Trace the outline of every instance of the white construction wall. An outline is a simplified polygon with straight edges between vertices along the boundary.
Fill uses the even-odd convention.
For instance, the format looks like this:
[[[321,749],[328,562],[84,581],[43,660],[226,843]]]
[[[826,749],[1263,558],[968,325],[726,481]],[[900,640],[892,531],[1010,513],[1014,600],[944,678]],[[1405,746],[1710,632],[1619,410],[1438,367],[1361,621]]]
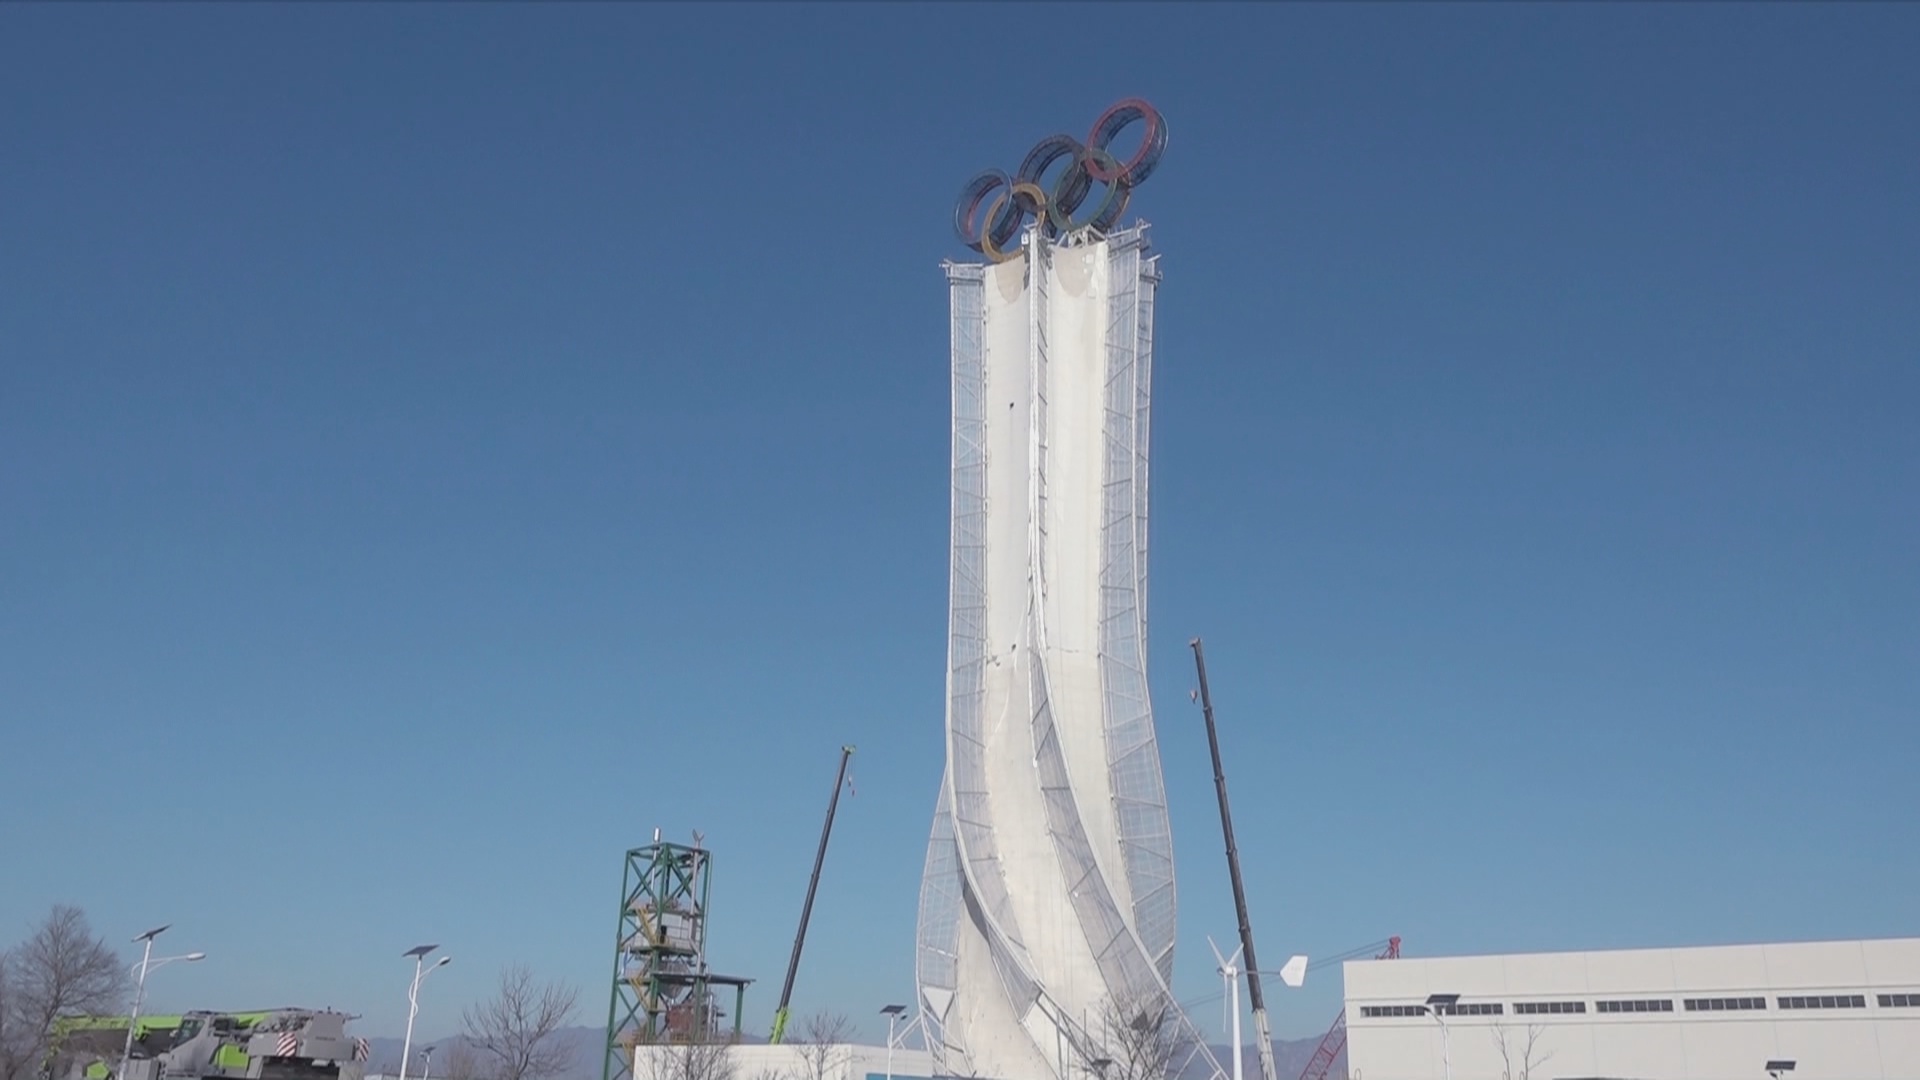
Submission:
[[[1669,1080],[1762,1080],[1768,1061],[1794,1061],[1784,1080],[1920,1080],[1920,938],[1595,952],[1358,961],[1345,964],[1349,1073],[1358,1080],[1486,1080],[1606,1077]],[[1452,1013],[1436,1016],[1425,1005],[1430,994],[1460,994]]]
[[[668,1045],[636,1046],[633,1064],[634,1080],[714,1080],[727,1072],[712,1067],[705,1055],[722,1052],[727,1058],[731,1080],[886,1080],[889,1076],[902,1080],[930,1080],[934,1075],[931,1056],[926,1050],[895,1047],[890,1054],[885,1046],[853,1044],[814,1045],[790,1044],[742,1044],[719,1047]]]

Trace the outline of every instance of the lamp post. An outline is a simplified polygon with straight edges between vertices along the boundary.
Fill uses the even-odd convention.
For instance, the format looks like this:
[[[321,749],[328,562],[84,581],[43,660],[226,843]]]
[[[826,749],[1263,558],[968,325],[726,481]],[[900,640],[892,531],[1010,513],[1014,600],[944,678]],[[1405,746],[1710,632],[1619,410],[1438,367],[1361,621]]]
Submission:
[[[1441,1029],[1443,1042],[1443,1067],[1445,1080],[1451,1080],[1450,1049],[1450,1041],[1449,1032],[1443,1017],[1444,1011],[1455,1006],[1460,998],[1458,993],[1429,994],[1426,1003]]]
[[[144,933],[131,940],[144,945],[142,960],[130,968],[130,974],[134,969],[138,971],[136,996],[133,1004],[121,1061],[117,1076],[124,1077],[130,1059],[132,1046],[144,997],[144,986],[149,969],[176,961],[194,962],[204,958],[205,954],[198,952],[154,960],[151,956],[154,938],[169,928],[168,924]]]
[[[905,1006],[900,1004],[889,1004],[879,1011],[888,1018],[888,1029],[886,1063],[886,1080],[893,1080],[893,1059],[895,1043],[895,1030],[897,1022],[905,1010]]]
[[[430,1080],[431,1074],[431,1059],[435,1050],[434,1046],[428,1046],[421,1051],[421,1055],[423,1063],[422,1074],[422,1080]]]
[[[417,1014],[419,988],[426,975],[450,962],[450,956],[444,956],[431,966],[424,966],[424,958],[439,947],[435,944],[419,945],[402,955],[414,959],[416,968],[409,990],[409,1013],[401,1060],[400,1080],[406,1080],[408,1059],[410,1055],[414,1021]]]

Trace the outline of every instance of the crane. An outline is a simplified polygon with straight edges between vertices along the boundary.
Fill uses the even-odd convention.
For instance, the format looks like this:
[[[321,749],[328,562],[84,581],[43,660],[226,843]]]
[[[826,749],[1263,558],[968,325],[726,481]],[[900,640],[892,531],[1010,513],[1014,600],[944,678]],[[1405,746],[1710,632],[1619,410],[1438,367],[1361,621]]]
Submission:
[[[1324,1037],[1301,1075],[1300,1080],[1325,1080],[1334,1063],[1347,1041],[1346,1034],[1345,1013],[1343,1008]],[[1400,936],[1391,936],[1383,943],[1377,942],[1343,955],[1329,958],[1328,963],[1355,958],[1383,945],[1385,949],[1375,955],[1374,959],[1397,959],[1400,955]]]
[[[788,1021],[790,1002],[810,916],[819,882],[841,789],[845,782],[848,763],[856,747],[845,744],[841,749],[841,757],[801,915],[800,922],[768,1041],[772,1044],[781,1044]]]
[[[1277,1080],[1277,1067],[1274,1059],[1271,1028],[1264,1000],[1231,818],[1226,784],[1209,690],[1201,640],[1197,637],[1190,642],[1195,658],[1199,684],[1199,694],[1211,752],[1214,775],[1243,955],[1263,1080]]]

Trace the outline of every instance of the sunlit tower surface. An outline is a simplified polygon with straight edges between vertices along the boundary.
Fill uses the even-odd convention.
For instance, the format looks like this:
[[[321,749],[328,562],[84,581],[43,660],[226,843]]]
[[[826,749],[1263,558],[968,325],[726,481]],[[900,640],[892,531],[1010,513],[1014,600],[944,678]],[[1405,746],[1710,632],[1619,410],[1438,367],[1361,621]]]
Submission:
[[[753,980],[710,972],[706,960],[707,915],[712,855],[697,842],[692,846],[659,841],[626,852],[602,1080],[632,1080],[632,1048],[641,1044],[739,1037],[745,987]],[[715,1001],[714,988],[733,989],[731,1032],[721,1030],[726,1013]]]
[[[1129,99],[1102,115],[1085,144],[1065,135],[1042,140],[1015,174],[984,172],[964,190],[955,225],[985,263],[948,263],[952,397],[950,597],[946,724],[947,766],[937,803],[921,893],[917,961],[921,1013],[940,1072],[953,1075],[1090,1080],[1122,1057],[1127,1030],[1163,1024],[1181,1045],[1206,1052],[1170,995],[1176,910],[1170,827],[1146,678],[1147,478],[1154,305],[1160,274],[1142,225],[1116,228],[1132,189],[1150,171],[1165,143],[1165,127],[1149,105]],[[1145,120],[1143,147],[1124,164],[1106,150],[1119,128]],[[1045,174],[1064,159],[1067,167],[1048,184]]]

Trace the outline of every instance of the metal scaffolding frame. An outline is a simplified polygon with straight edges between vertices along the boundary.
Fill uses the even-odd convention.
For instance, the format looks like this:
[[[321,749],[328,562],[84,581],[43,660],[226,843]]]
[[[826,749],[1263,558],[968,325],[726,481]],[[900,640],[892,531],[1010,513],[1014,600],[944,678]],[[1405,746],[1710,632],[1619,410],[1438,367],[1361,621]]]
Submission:
[[[637,1045],[666,1042],[702,1042],[738,1040],[746,989],[753,979],[711,973],[706,962],[706,934],[712,857],[697,841],[691,846],[659,841],[657,832],[654,844],[628,850],[625,856],[602,1080],[632,1080],[633,1050]],[[734,990],[731,1032],[721,1030],[726,1011],[715,1002],[714,988]]]

